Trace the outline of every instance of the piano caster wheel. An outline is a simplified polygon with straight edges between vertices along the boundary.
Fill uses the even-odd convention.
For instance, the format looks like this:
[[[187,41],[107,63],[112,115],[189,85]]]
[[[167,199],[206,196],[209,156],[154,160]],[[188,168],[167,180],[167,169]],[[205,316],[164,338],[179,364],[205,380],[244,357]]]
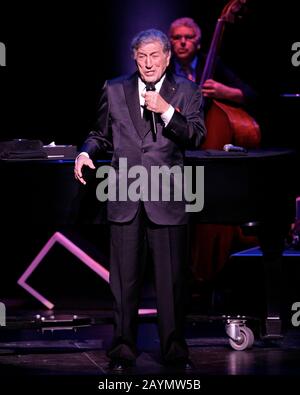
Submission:
[[[238,351],[242,351],[253,346],[254,340],[254,335],[251,329],[245,325],[246,320],[242,319],[234,319],[228,318],[226,325],[226,332],[229,337],[229,344],[233,349]]]
[[[247,332],[247,335],[249,340],[248,343],[248,347],[246,348],[252,348],[252,347],[254,343],[254,335],[252,330],[246,326],[245,326],[244,330],[248,331]]]

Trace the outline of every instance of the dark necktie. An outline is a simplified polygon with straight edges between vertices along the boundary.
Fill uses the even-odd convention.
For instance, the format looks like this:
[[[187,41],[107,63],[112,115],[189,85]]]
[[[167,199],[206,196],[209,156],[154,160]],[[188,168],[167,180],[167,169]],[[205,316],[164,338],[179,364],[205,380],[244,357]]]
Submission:
[[[151,121],[150,120],[151,112],[144,106],[143,114],[143,118],[147,123]]]
[[[182,67],[182,70],[184,74],[186,77],[187,78],[192,81],[195,82],[195,78],[193,73],[191,67],[187,66],[188,67]]]
[[[156,138],[156,132],[157,134],[156,127],[156,117],[154,113],[152,111],[148,110],[146,106],[144,106],[143,109],[143,117],[145,124],[145,130],[148,131],[151,129],[152,129],[153,133],[153,139],[155,142]],[[150,84],[146,85],[146,91],[156,91],[155,86],[156,85],[148,83]]]
[[[151,110],[150,112],[144,104],[143,110],[144,108],[143,113],[143,118],[147,123],[150,122],[151,114]],[[156,91],[155,85],[154,84],[150,84],[147,86],[146,87],[146,91]],[[150,86],[150,89],[149,87]]]

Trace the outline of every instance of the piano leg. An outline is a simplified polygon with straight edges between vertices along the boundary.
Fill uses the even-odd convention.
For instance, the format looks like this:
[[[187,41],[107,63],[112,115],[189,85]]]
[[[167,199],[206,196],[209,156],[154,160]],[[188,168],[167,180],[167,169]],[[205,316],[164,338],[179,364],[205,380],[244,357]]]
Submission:
[[[282,338],[282,308],[283,270],[283,260],[282,256],[284,248],[284,243],[288,228],[288,224],[273,222],[261,224],[259,228],[258,238],[259,240],[263,255],[263,259],[265,282],[265,287],[266,313],[263,338],[268,339],[275,339]]]

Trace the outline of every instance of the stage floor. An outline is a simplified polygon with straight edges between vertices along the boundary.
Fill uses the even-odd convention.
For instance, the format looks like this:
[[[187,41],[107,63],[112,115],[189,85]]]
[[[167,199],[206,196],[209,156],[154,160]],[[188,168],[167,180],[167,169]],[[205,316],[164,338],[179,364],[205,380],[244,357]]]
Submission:
[[[0,378],[7,381],[10,385],[34,388],[46,383],[57,388],[67,385],[68,387],[84,385],[96,390],[98,383],[104,383],[107,378],[111,380],[139,380],[143,378],[187,378],[187,374],[161,365],[157,330],[154,316],[141,317],[140,321],[138,341],[139,354],[136,366],[127,372],[126,377],[120,378],[121,375],[111,376],[108,367],[108,359],[105,352],[112,338],[112,317],[111,310],[90,310],[86,309],[52,312],[59,321],[63,317],[72,317],[76,313],[78,319],[82,318],[83,326],[72,327],[50,330],[48,326],[38,325],[36,314],[44,315],[48,319],[51,312],[36,310],[16,310],[17,314],[7,317],[7,326],[0,328]],[[250,385],[257,381],[267,381],[268,385],[279,385],[287,381],[296,381],[300,373],[300,332],[298,328],[288,328],[281,340],[266,343],[260,338],[255,321],[249,323],[255,334],[255,341],[252,348],[242,351],[233,350],[230,346],[225,331],[224,323],[219,316],[207,315],[188,315],[186,323],[186,335],[191,357],[196,369],[188,375],[194,380],[199,379],[208,388],[220,385]]]

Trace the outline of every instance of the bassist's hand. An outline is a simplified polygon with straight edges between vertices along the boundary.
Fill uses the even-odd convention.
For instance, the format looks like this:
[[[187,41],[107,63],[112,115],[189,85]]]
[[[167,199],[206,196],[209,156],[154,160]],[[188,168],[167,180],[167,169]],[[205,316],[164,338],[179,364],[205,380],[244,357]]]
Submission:
[[[211,99],[227,100],[232,101],[236,103],[242,103],[244,99],[244,96],[241,90],[237,88],[230,87],[214,80],[213,79],[209,79],[204,82],[204,83],[202,87],[202,92],[204,97],[213,98]]]

